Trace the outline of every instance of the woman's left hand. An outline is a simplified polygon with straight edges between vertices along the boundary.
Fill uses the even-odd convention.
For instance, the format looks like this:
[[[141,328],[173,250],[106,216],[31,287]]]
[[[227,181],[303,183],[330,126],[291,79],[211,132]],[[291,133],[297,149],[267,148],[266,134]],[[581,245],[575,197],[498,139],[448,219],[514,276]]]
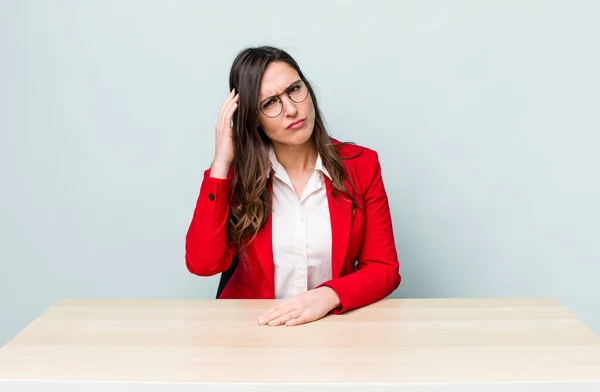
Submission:
[[[265,312],[258,320],[259,325],[277,326],[280,325],[292,326],[311,322],[320,319],[326,315],[340,304],[339,298],[333,289],[325,286],[316,289],[304,292],[288,299],[282,300],[274,307]]]

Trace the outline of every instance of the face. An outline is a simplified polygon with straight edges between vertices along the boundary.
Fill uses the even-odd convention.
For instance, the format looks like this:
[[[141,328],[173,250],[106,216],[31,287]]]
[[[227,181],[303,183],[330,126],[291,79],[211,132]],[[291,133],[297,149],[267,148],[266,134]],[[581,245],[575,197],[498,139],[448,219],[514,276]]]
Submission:
[[[286,63],[282,62],[273,62],[268,65],[262,77],[259,95],[259,109],[258,121],[265,133],[274,144],[281,144],[298,146],[307,143],[312,135],[315,119],[315,111],[311,97],[307,90],[306,86],[297,82],[301,79],[296,70]],[[279,107],[282,111],[277,115]]]

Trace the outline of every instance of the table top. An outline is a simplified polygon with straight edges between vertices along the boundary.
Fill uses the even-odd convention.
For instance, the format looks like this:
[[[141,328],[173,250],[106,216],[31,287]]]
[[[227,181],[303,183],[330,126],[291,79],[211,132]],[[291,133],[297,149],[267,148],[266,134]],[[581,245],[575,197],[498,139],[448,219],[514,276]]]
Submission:
[[[256,318],[274,302],[269,300],[115,299],[63,299],[46,311],[0,350],[0,381],[37,380],[232,383],[381,383],[546,382],[584,381],[600,383],[600,339],[566,308],[553,299],[388,299],[342,315],[330,315],[316,322],[294,327],[257,326]]]

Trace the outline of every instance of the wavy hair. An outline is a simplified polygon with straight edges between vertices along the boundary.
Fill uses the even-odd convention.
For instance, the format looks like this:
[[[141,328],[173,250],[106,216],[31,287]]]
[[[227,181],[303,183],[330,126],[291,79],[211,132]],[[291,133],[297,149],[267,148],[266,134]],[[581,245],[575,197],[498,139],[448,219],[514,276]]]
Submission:
[[[238,53],[231,67],[229,79],[230,92],[233,87],[239,95],[238,108],[233,116],[233,136],[234,142],[233,181],[230,199],[230,212],[228,222],[228,238],[233,241],[243,250],[245,239],[252,240],[268,219],[272,211],[270,166],[268,153],[271,142],[259,124],[258,118],[259,96],[261,80],[267,66],[273,62],[284,62],[294,68],[306,85],[313,102],[315,113],[315,121],[312,136],[319,154],[332,179],[332,187],[335,196],[339,191],[348,197],[354,208],[358,206],[356,199],[345,187],[345,180],[354,188],[346,173],[344,165],[336,147],[333,143],[325,128],[322,116],[312,87],[301,71],[296,61],[285,51],[269,46],[259,47],[247,48]]]

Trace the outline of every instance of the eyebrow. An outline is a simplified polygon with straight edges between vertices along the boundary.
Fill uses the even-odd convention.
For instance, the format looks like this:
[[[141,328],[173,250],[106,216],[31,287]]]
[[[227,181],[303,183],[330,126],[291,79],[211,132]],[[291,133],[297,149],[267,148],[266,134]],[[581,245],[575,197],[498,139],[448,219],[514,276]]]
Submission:
[[[274,94],[266,97],[262,99],[259,99],[259,103],[262,103],[271,98],[273,98],[284,93],[297,83],[302,81],[302,79],[298,79],[290,84],[284,89],[282,93],[278,94]]]

